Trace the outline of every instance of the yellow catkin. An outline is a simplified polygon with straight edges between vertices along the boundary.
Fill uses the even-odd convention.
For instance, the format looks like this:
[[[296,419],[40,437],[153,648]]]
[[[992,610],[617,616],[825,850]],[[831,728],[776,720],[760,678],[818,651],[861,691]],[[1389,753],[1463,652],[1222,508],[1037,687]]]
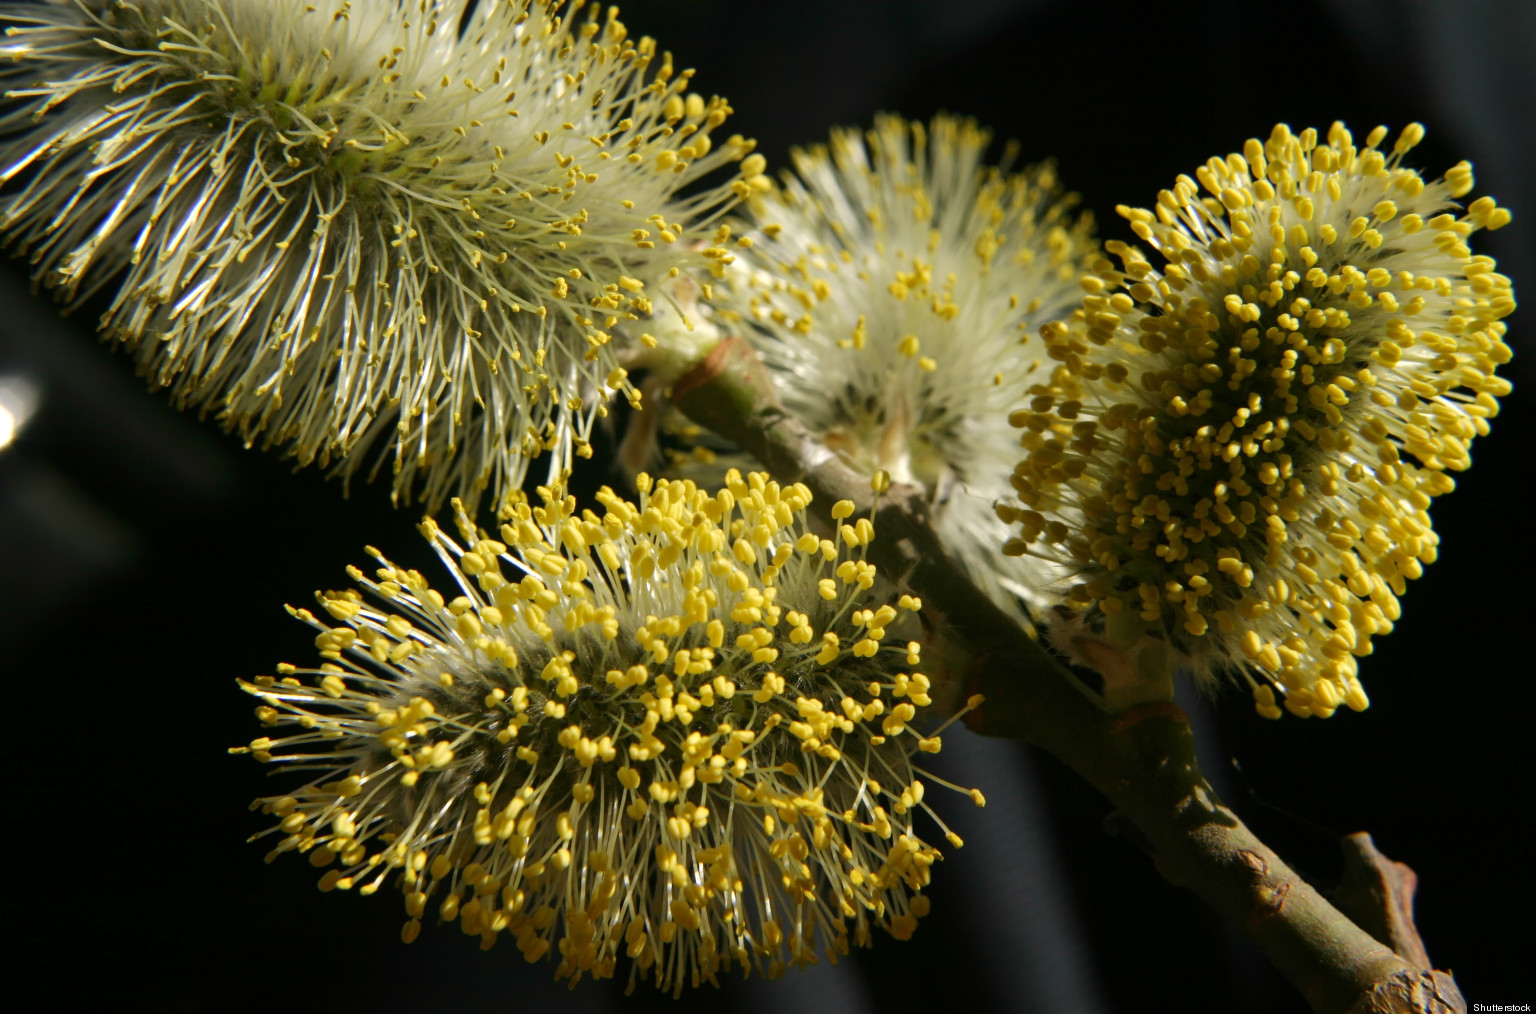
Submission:
[[[1323,716],[1367,706],[1356,663],[1400,617],[1398,596],[1439,553],[1428,510],[1433,498],[1450,490],[1511,385],[1495,373],[1510,357],[1503,320],[1516,306],[1509,280],[1467,245],[1473,232],[1506,224],[1510,215],[1485,196],[1461,209],[1454,201],[1473,189],[1471,166],[1464,162],[1430,182],[1402,162],[1424,131],[1413,123],[1385,150],[1386,128],[1374,130],[1362,148],[1340,122],[1321,135],[1284,126],[1176,180],[1151,209],[1119,209],[1161,265],[1130,244],[1108,244],[1120,266],[1105,260],[1084,278],[1081,308],[1043,330],[1052,357],[1082,383],[1083,399],[1039,404],[1009,420],[1024,431],[1027,452],[1012,474],[1016,503],[999,508],[1019,529],[1005,551],[1038,553],[1066,563],[1081,576],[1068,595],[1074,609],[1105,617],[1105,634],[1123,640],[1147,633],[1166,639],[1180,661],[1202,676],[1224,670],[1250,673],[1260,715],[1294,714]]]
[[[275,732],[235,751],[322,772],[304,786],[257,803],[278,820],[275,855],[295,850],[328,867],[321,887],[369,892],[393,882],[405,893],[407,943],[419,933],[422,913],[435,912],[489,946],[505,934],[529,960],[554,955],[559,978],[612,977],[622,956],[630,974],[675,991],[734,967],[768,974],[867,942],[876,927],[904,938],[938,852],[919,837],[912,818],[925,811],[917,755],[938,751],[941,739],[919,711],[933,706],[917,643],[895,632],[916,626],[917,599],[904,595],[887,605],[863,559],[794,551],[805,537],[810,490],[732,471],[720,497],[683,482],[641,480],[637,504],[602,489],[596,514],[559,489],[540,488],[538,503],[516,496],[500,512],[502,541],[489,539],[459,507],[457,541],[430,520],[421,529],[455,577],[458,593],[449,600],[377,553],[379,582],[353,572],[370,596],[319,592],[321,603],[348,602],[342,627],[328,627],[306,610],[293,612],[319,629],[332,663],[240,684],[262,702],[257,716]],[[731,551],[727,533],[766,529],[749,561]],[[399,660],[388,646],[403,635],[418,648]],[[799,911],[805,921],[778,925],[771,915]]]

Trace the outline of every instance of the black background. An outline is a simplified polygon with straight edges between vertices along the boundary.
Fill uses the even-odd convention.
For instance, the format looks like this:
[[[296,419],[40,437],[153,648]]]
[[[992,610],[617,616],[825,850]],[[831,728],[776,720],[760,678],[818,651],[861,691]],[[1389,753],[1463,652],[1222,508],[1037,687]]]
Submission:
[[[841,965],[669,1000],[644,987],[626,1001],[613,984],[554,985],[549,965],[527,967],[506,940],[487,955],[451,927],[428,927],[409,949],[397,941],[403,910],[392,888],[370,898],[316,892],[314,871],[294,856],[267,867],[245,838],[265,826],[243,803],[274,788],[256,764],[224,754],[258,728],[233,680],[312,657],[312,634],[279,609],[339,585],[367,542],[427,567],[414,511],[393,511],[381,485],[352,489],[255,452],[145,393],[126,359],[92,339],[89,309],[69,322],[26,292],[25,265],[12,260],[0,284],[0,374],[22,372],[43,387],[40,413],[0,460],[0,678],[4,678],[11,983],[31,982],[52,1009],[256,1010],[260,1009],[695,1010],[907,1011],[964,1003],[985,1011],[1303,1011],[1305,1005],[1245,941],[1156,874],[1146,856],[1100,829],[1107,805],[1047,757],[957,732],[945,748],[953,771],[988,788],[995,805],[958,818],[971,844],[935,869],[933,913],[909,944],[885,940]],[[1478,189],[1515,210],[1515,225],[1475,240],[1526,293],[1533,284],[1531,154],[1533,4],[1301,1],[1263,10],[1249,5],[1028,1],[747,4],[659,1],[624,6],[631,32],[651,34],[737,109],[732,128],[755,137],[776,169],[792,144],[820,141],[833,124],[867,124],[876,109],[924,118],[941,109],[972,115],[1022,146],[1024,161],[1056,157],[1063,180],[1096,212],[1103,238],[1130,238],[1115,204],[1147,205],[1176,176],[1285,120],[1297,129],[1343,119],[1361,136],[1373,125],[1423,121],[1430,131],[1413,162],[1434,175],[1466,156],[1477,165]],[[1405,620],[1361,667],[1372,709],[1319,721],[1260,721],[1242,694],[1192,703],[1208,768],[1253,827],[1316,884],[1337,876],[1336,835],[1362,829],[1420,874],[1419,919],[1432,958],[1455,971],[1470,1003],[1533,1003],[1530,864],[1532,651],[1528,650],[1532,433],[1525,311],[1510,319],[1517,390],[1454,493],[1433,506],[1443,557],[1405,598]],[[595,464],[583,480],[618,482]]]

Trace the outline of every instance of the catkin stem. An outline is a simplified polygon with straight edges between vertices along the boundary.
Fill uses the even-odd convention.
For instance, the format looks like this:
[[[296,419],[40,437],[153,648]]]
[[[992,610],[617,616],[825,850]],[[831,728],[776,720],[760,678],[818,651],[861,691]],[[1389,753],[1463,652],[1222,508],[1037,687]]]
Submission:
[[[805,482],[822,506],[850,499],[862,515],[871,512],[879,537],[870,545],[870,558],[941,610],[951,635],[964,641],[971,658],[970,681],[987,699],[972,725],[984,734],[1023,739],[1055,755],[1104,795],[1139,830],[1165,880],[1188,889],[1253,938],[1265,955],[1303,994],[1318,1014],[1358,1014],[1466,1011],[1466,1005],[1450,975],[1410,963],[1365,931],[1304,881],[1220,801],[1200,770],[1186,714],[1171,704],[1154,704],[1115,716],[1093,705],[1059,661],[1003,614],[948,556],[930,524],[927,500],[916,487],[895,485],[875,503],[869,481],[843,463],[780,406],[767,373],[746,341],[728,338],[673,388],[673,403],[692,418],[749,451],[781,482]]]

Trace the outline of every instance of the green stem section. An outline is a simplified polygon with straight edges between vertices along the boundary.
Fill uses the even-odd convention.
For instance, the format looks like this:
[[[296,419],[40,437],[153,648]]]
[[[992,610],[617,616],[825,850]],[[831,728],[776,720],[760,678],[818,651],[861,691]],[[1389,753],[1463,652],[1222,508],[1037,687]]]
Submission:
[[[1450,976],[1410,962],[1367,933],[1297,875],[1219,800],[1198,766],[1187,716],[1172,704],[1151,704],[1116,716],[1097,706],[1060,662],[997,608],[946,554],[929,521],[929,504],[920,488],[895,486],[876,500],[868,478],[851,469],[779,406],[768,375],[746,342],[728,338],[673,387],[673,403],[693,419],[752,453],[781,482],[805,482],[824,509],[839,499],[852,500],[863,515],[871,513],[878,536],[870,547],[870,559],[942,611],[946,634],[969,652],[971,684],[987,698],[973,726],[984,734],[1023,739],[1054,755],[1110,800],[1171,883],[1188,888],[1229,921],[1243,928],[1319,1014],[1465,1012],[1466,1005]]]

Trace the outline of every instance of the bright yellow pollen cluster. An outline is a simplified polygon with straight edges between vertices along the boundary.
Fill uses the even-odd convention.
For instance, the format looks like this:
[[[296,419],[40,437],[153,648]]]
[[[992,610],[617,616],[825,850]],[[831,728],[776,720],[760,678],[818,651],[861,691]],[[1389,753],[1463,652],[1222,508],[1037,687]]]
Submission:
[[[805,530],[809,490],[732,472],[718,494],[641,476],[638,506],[603,489],[600,516],[556,490],[540,489],[541,506],[514,498],[503,511],[497,540],[459,513],[462,546],[428,521],[421,527],[455,575],[461,594],[445,599],[420,574],[380,560],[376,581],[352,572],[373,599],[351,589],[317,596],[335,626],[302,609],[326,664],[241,685],[261,700],[260,720],[300,730],[241,748],[261,761],[326,771],[292,794],[257,800],[282,836],[271,855],[297,850],[326,871],[319,886],[371,893],[393,877],[405,895],[407,942],[429,916],[456,922],[488,948],[506,933],[529,961],[558,954],[558,978],[612,977],[620,954],[632,959],[630,978],[650,977],[664,990],[711,980],[731,964],[769,974],[868,942],[875,926],[905,939],[928,906],[920,893],[939,854],[912,827],[929,781],[950,785],[912,764],[914,753],[939,751],[938,731],[918,732],[920,710],[932,704],[917,642],[900,638],[922,603],[908,594],[889,605],[870,593],[877,571],[862,558],[872,533],[866,520],[842,525],[836,543]]]
[[[1400,616],[1398,597],[1436,556],[1438,543],[1427,512],[1431,499],[1455,486],[1448,473],[1469,467],[1471,439],[1486,432],[1510,383],[1494,374],[1510,357],[1502,321],[1515,307],[1509,279],[1467,247],[1471,232],[1508,223],[1509,213],[1484,196],[1458,214],[1454,202],[1473,188],[1471,166],[1464,162],[1429,184],[1400,159],[1424,134],[1415,123],[1384,153],[1385,128],[1374,129],[1362,149],[1337,122],[1323,144],[1313,129],[1295,135],[1285,126],[1180,180],[1151,209],[1119,209],[1165,262],[1155,268],[1135,246],[1107,244],[1123,267],[1104,261],[1082,280],[1084,302],[1070,320],[1043,329],[1052,354],[1082,381],[1080,398],[1039,397],[1011,417],[1027,452],[1011,480],[1023,506],[1000,506],[999,514],[1022,529],[1004,551],[1059,553],[1084,575],[1068,599],[1074,609],[1100,609],[1111,632],[1128,638],[1147,630],[1166,638],[1197,673],[1222,668],[1257,672],[1275,685],[1253,684],[1259,714],[1279,717],[1278,688],[1287,709],[1302,717],[1367,706],[1355,663]]]
[[[590,457],[590,427],[611,395],[640,399],[609,343],[652,313],[656,284],[685,271],[719,275],[730,261],[729,230],[710,224],[724,208],[771,187],[750,139],[714,137],[732,110],[725,100],[688,91],[693,70],[678,70],[651,38],[632,39],[612,8],[551,0],[424,0],[409,5],[291,0],[91,0],[14,14],[3,48],[29,86],[6,93],[16,123],[29,108],[36,124],[0,143],[0,182],[22,181],[0,204],[0,234],[34,255],[38,275],[70,299],[127,270],[102,329],[134,350],[144,373],[182,404],[210,408],[249,442],[289,446],[298,460],[355,469],[371,440],[393,441],[396,494],[413,495],[419,482],[429,505],[520,485],[528,458],[544,452]],[[681,192],[735,162],[729,178]]]

